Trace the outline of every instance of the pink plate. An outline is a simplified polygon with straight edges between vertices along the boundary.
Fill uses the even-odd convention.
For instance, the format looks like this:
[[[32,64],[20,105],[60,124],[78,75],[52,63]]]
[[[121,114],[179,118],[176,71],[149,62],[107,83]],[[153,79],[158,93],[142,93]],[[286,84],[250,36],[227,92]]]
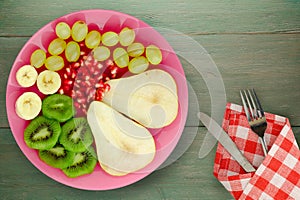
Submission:
[[[11,70],[7,85],[6,102],[7,111],[9,123],[13,134],[16,141],[22,151],[35,167],[51,178],[63,184],[76,188],[88,190],[108,190],[123,187],[129,185],[142,179],[151,173],[163,163],[171,153],[180,139],[186,121],[188,106],[188,91],[185,76],[180,62],[177,56],[171,47],[161,35],[147,24],[131,16],[114,11],[104,10],[86,10],[69,14],[61,17],[49,23],[32,36],[24,46],[18,55]],[[154,137],[157,151],[154,160],[145,168],[133,173],[120,177],[114,177],[104,172],[98,163],[93,173],[75,178],[68,178],[61,170],[50,167],[39,159],[37,150],[29,149],[23,140],[23,132],[29,122],[18,117],[15,111],[15,104],[16,100],[23,92],[30,91],[37,91],[36,86],[28,88],[21,88],[16,81],[15,75],[17,70],[22,66],[26,64],[30,64],[30,56],[33,51],[40,48],[46,51],[50,42],[55,36],[55,27],[57,23],[63,21],[67,23],[71,26],[76,20],[84,20],[89,26],[96,26],[101,30],[106,31],[111,30],[116,32],[127,26],[135,30],[137,39],[145,45],[149,44],[153,44],[157,46],[162,50],[163,56],[163,62],[157,67],[169,72],[174,78],[177,84],[179,100],[179,106],[178,115],[174,122],[170,125],[161,129],[151,129],[150,131]]]

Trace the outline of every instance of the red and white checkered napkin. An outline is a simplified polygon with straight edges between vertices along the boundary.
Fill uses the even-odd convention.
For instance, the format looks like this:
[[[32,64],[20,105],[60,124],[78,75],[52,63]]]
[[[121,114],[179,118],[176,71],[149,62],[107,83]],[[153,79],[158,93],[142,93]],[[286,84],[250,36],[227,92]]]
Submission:
[[[288,119],[274,114],[265,113],[268,125],[265,135],[265,139],[269,150],[268,155],[264,157],[263,151],[257,135],[250,129],[248,122],[241,106],[234,104],[228,103],[226,109],[223,124],[223,128],[230,136],[245,156],[256,169],[256,172],[248,173],[244,171],[241,167],[219,143],[218,145],[215,160],[214,171],[214,175],[233,196],[236,199],[280,199],[300,199],[300,151],[289,123]]]

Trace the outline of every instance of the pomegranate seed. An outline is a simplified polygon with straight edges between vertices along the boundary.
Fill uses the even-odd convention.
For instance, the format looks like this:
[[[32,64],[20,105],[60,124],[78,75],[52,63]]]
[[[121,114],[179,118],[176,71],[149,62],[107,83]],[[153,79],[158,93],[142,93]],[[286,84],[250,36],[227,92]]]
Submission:
[[[80,67],[80,63],[78,62],[74,62],[76,63],[72,63],[71,67],[77,69]]]
[[[79,45],[80,47],[84,47],[85,45],[85,43],[84,42],[80,42]]]
[[[98,69],[102,69],[103,67],[104,66],[100,63],[98,63],[97,66]]]
[[[88,56],[87,59],[87,61],[92,61],[93,59],[93,57],[92,56]]]
[[[62,88],[60,89],[59,90],[59,94],[64,94],[64,90]]]
[[[110,89],[110,85],[108,84],[104,84],[104,92],[108,92]]]

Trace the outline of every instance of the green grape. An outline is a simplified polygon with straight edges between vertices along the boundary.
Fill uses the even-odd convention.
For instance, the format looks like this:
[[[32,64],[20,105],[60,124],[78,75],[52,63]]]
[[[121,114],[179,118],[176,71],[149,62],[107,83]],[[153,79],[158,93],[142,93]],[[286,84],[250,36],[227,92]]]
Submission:
[[[130,44],[127,48],[127,53],[128,51],[129,56],[133,57],[137,57],[143,54],[144,53],[144,49],[145,49],[143,44],[139,43],[134,43]]]
[[[123,46],[127,46],[133,43],[135,39],[135,34],[134,30],[130,29],[126,27],[124,28],[123,28],[119,34],[120,45],[121,44]]]
[[[66,42],[62,39],[61,38],[57,38],[55,39],[49,44],[48,48],[48,52],[52,55],[58,55],[60,54],[65,50],[66,46]]]
[[[43,50],[39,49],[35,50],[31,55],[30,60],[30,64],[36,68],[39,68],[44,65],[46,58],[46,54]]]
[[[96,59],[98,61],[103,61],[109,58],[110,56],[110,52],[109,48],[108,48],[104,46],[99,46],[95,48],[94,48],[92,52],[93,52],[94,59]]]
[[[82,21],[77,21],[77,23],[76,21],[72,27],[71,34],[74,41],[79,42],[84,40],[87,35],[88,31],[88,27],[86,23]]]
[[[102,43],[106,46],[115,46],[119,41],[119,37],[117,33],[111,31],[104,33],[102,36]]]
[[[59,38],[64,39],[64,40],[69,38],[71,34],[71,30],[69,25],[68,24],[64,22],[61,22],[57,24],[55,28],[56,34]]]
[[[95,30],[94,30],[90,32],[89,32],[86,37],[85,40],[85,44],[88,48],[92,49],[96,47],[100,44],[101,36],[99,32]]]
[[[129,57],[128,54],[125,49],[118,47],[120,48],[116,48],[113,53],[113,59],[117,66],[121,68],[123,68],[127,66],[128,66],[129,61]]]
[[[51,56],[46,59],[45,64],[46,68],[52,71],[57,71],[63,68],[64,66],[64,61],[62,57],[60,56],[53,55],[55,56]]]
[[[158,65],[162,60],[162,54],[160,50],[157,46],[153,45],[149,45],[146,49],[146,56],[149,62],[154,65]]]
[[[149,67],[149,63],[147,59],[143,56],[138,56],[140,57],[136,57],[132,59],[129,63],[128,68],[131,73],[137,74],[143,72]]]
[[[75,62],[79,59],[80,55],[80,47],[78,43],[73,41],[70,41],[67,45],[65,51],[65,55],[68,62]]]

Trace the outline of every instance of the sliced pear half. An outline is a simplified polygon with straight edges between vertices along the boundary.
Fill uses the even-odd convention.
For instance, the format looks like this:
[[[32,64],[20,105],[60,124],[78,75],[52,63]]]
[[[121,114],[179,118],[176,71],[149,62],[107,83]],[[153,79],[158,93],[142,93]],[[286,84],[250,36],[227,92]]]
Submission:
[[[120,112],[144,126],[150,128],[160,128],[171,124],[176,118],[178,111],[178,104],[177,87],[174,79],[170,74],[162,70],[157,69],[144,72],[140,74],[124,78],[114,79],[107,82],[110,86],[110,90],[104,94],[103,102],[104,102]]]
[[[119,175],[124,175],[128,173],[131,173],[143,168],[151,162],[154,158],[156,149],[154,140],[151,134],[147,129],[135,122],[129,119],[104,103],[97,101],[95,101],[90,104],[87,115],[87,119],[92,131],[95,140],[98,160],[105,171],[113,175],[116,175],[115,171]]]

